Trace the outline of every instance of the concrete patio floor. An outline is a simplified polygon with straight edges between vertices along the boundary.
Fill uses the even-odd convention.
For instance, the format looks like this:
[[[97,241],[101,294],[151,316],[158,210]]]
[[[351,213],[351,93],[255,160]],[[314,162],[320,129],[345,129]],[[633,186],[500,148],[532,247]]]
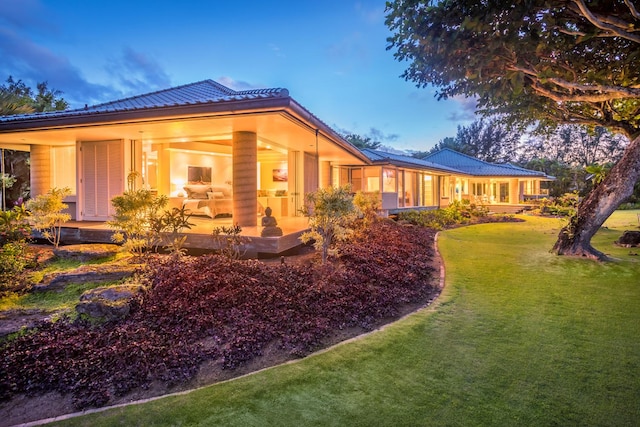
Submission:
[[[283,235],[279,237],[261,237],[263,226],[247,227],[242,227],[241,235],[248,238],[246,257],[263,257],[274,256],[291,250],[301,245],[299,238],[301,234],[308,230],[308,217],[284,217],[277,219],[278,225],[283,231]],[[219,218],[213,219],[202,216],[192,216],[189,221],[195,225],[190,229],[183,230],[187,237],[184,247],[192,252],[205,252],[217,250],[216,243],[212,236],[213,229],[217,227],[234,225],[233,218]],[[64,224],[62,231],[62,244],[95,243],[112,243],[111,238],[114,231],[106,222],[70,221]]]

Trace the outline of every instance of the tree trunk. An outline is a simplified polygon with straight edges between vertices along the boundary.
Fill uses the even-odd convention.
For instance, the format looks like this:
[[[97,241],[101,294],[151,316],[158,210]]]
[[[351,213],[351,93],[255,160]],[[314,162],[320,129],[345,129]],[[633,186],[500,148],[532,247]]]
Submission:
[[[633,193],[634,184],[640,179],[640,134],[633,140],[626,149],[622,158],[611,170],[604,180],[593,188],[591,192],[579,203],[577,210],[577,215],[571,219],[568,225],[562,228],[552,251],[559,255],[580,256],[598,260],[606,260],[607,256],[591,246],[591,239],[601,226],[623,201]]]

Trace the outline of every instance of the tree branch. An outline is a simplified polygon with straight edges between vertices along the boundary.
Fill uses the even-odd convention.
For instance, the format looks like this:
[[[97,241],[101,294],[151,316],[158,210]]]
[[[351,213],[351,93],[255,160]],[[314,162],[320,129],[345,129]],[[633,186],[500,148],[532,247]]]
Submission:
[[[549,89],[543,86],[538,80],[534,80],[531,85],[532,89],[540,95],[558,102],[587,102],[592,103],[603,102],[613,100],[638,98],[638,93],[634,94],[623,91],[605,91],[605,93],[587,93],[575,94],[563,93]],[[598,87],[589,87],[588,92],[601,92]],[[585,85],[575,85],[577,90],[585,92],[577,87]],[[551,82],[553,79],[549,79]]]
[[[635,7],[633,3],[629,0],[624,0],[625,3],[628,7],[631,13],[636,19],[640,19],[640,14]]]
[[[613,33],[620,37],[624,38],[633,42],[640,44],[640,35],[634,34],[625,29],[620,25],[614,25],[606,23],[597,17],[588,9],[583,0],[573,0],[578,7],[582,15],[597,28]],[[633,26],[627,24],[625,28],[629,28]]]
[[[614,96],[608,96],[607,99],[615,99],[636,98],[640,97],[640,88],[634,87],[609,86],[599,85],[588,85],[570,82],[563,79],[555,78],[548,78],[546,81],[572,91],[579,91],[589,93],[596,92],[603,95],[609,94]]]
[[[516,65],[506,66],[508,70],[521,72],[528,76],[531,80],[533,89],[545,96],[559,102],[565,101],[588,102],[601,102],[609,100],[633,98],[640,98],[640,87],[624,87],[618,86],[588,85],[571,82],[558,78],[548,78],[543,80],[565,89],[571,92],[582,92],[578,95],[563,93],[546,88],[542,86],[541,81],[535,69],[531,69]]]

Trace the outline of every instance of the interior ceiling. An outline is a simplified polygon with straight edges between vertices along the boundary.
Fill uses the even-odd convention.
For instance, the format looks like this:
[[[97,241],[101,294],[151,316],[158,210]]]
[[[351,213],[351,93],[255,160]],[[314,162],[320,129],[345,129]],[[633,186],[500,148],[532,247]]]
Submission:
[[[303,151],[315,153],[316,147],[321,160],[331,161],[342,164],[362,163],[356,157],[346,152],[321,134],[316,140],[315,130],[298,122],[282,112],[268,113],[215,117],[178,118],[163,120],[76,126],[52,129],[0,133],[0,145],[66,145],[73,144],[77,141],[94,141],[119,139],[132,140],[142,140],[146,142],[171,142],[175,147],[176,143],[197,141],[204,142],[214,142],[218,144],[230,144],[233,131],[248,131],[258,133],[259,150],[271,144],[282,149],[294,151]]]

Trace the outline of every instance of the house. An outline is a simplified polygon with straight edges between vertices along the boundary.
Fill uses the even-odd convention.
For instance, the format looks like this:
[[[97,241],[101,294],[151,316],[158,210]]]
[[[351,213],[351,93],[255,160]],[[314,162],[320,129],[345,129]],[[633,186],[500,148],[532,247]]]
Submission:
[[[0,148],[31,151],[31,195],[43,194],[53,187],[70,187],[73,194],[66,201],[75,224],[96,224],[109,220],[113,213],[111,199],[131,188],[144,188],[169,197],[169,207],[186,207],[211,228],[211,219],[231,221],[259,237],[258,220],[268,206],[279,222],[299,217],[305,194],[321,187],[351,183],[354,191],[376,192],[380,194],[384,212],[410,208],[434,208],[448,205],[451,201],[474,197],[489,203],[517,203],[540,192],[540,182],[550,179],[543,174],[509,165],[490,164],[446,149],[421,159],[369,149],[359,150],[292,98],[286,89],[278,88],[235,91],[210,79],[190,84],[79,109],[0,117]],[[289,238],[289,246],[275,246],[268,250],[276,253],[300,242],[294,237]],[[297,232],[307,227],[298,220]]]
[[[441,183],[450,175],[459,172],[450,167],[408,156],[370,149],[363,149],[362,151],[367,157],[370,163],[363,165],[350,165],[333,168],[334,174],[332,182],[342,185],[350,182],[353,191],[376,192],[381,195],[381,206],[384,211],[393,212],[400,209],[427,208],[438,208],[440,196],[439,190]]]
[[[44,193],[53,187],[71,187],[73,194],[66,202],[70,205],[73,219],[80,221],[105,221],[114,213],[110,200],[130,187],[143,187],[170,197],[170,206],[188,205],[194,212],[212,217],[231,216],[240,227],[257,226],[258,214],[269,205],[276,217],[295,216],[304,201],[304,194],[331,183],[331,170],[344,164],[366,164],[367,157],[292,98],[285,88],[236,91],[210,80],[199,82],[93,106],[72,110],[0,117],[0,147],[31,151],[31,195]]]
[[[482,161],[449,149],[443,149],[421,159],[409,156],[368,149],[361,150],[369,160],[369,165],[347,165],[334,168],[333,182],[342,184],[347,182],[351,183],[354,191],[381,192],[382,209],[389,212],[410,208],[428,208],[447,207],[451,202],[466,199],[492,206],[493,211],[508,210],[505,205],[517,205],[530,199],[536,198],[545,192],[540,183],[554,179],[541,172],[525,169],[509,164],[496,164]]]
[[[531,199],[535,199],[542,195],[548,195],[548,190],[541,188],[541,183],[556,179],[542,172],[525,169],[511,164],[499,164],[486,162],[450,149],[446,148],[424,157],[424,160],[439,164],[459,171],[451,175],[442,184],[440,206],[446,206],[452,201],[465,199],[481,201],[486,204],[508,204],[515,205]]]

